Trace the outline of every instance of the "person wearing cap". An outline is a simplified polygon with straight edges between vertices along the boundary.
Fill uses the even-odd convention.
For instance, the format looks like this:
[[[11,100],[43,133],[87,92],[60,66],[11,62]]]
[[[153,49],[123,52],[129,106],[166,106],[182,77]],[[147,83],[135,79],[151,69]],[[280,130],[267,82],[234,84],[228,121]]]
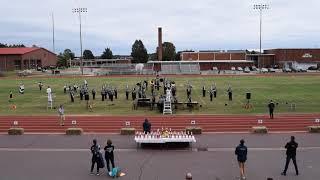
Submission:
[[[236,148],[235,153],[237,155],[237,159],[239,164],[240,172],[240,178],[242,179],[246,179],[245,176],[245,171],[244,169],[245,163],[247,159],[247,147],[243,144],[246,142],[242,139],[241,138],[240,143]]]
[[[295,137],[293,136],[291,136],[291,140],[285,145],[286,151],[286,156],[287,154],[285,168],[283,172],[280,174],[286,176],[286,174],[290,160],[292,159],[295,169],[297,177],[299,174],[299,173],[296,161],[296,151],[298,147],[298,143],[296,142],[295,141]]]

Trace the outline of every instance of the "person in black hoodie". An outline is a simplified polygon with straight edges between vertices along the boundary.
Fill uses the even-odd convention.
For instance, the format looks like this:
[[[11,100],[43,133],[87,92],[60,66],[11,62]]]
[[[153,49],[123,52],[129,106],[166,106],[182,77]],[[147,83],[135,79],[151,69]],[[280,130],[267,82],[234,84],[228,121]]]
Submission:
[[[280,174],[286,176],[286,174],[290,160],[292,159],[295,169],[297,177],[299,174],[298,169],[296,161],[296,151],[298,147],[298,143],[296,142],[295,141],[295,137],[293,136],[291,136],[291,141],[286,144],[285,147],[287,149],[286,152],[287,158],[286,156],[286,161],[285,168],[283,172]]]
[[[145,134],[152,132],[151,131],[151,124],[148,120],[147,118],[146,118],[143,124],[143,130]]]
[[[105,151],[105,158],[108,172],[109,172],[113,169],[110,169],[109,161],[110,163],[111,161],[112,168],[115,168],[114,161],[114,155],[113,150],[114,152],[114,145],[113,147],[112,142],[109,138],[107,141],[107,147],[106,145],[104,149]]]
[[[92,156],[91,171],[91,175],[93,175],[93,173],[94,165],[97,164],[97,174],[95,175],[99,176],[99,165],[98,165],[100,158],[100,154],[99,149],[100,151],[100,146],[97,144],[97,140],[95,139],[93,139],[93,144],[90,149],[91,149]]]
[[[242,139],[241,138],[240,143],[236,148],[235,153],[237,156],[238,163],[239,163],[241,179],[245,179],[245,174],[244,165],[247,159],[247,148],[244,144],[245,141]]]

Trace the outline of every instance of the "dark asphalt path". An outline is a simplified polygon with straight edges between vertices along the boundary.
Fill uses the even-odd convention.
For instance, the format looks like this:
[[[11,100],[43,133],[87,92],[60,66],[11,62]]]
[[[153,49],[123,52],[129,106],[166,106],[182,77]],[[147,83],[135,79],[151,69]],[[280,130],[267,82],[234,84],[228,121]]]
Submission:
[[[131,137],[114,135],[89,135],[74,137],[55,135],[0,136],[0,180],[62,180],[66,179],[71,180],[87,180],[110,179],[103,174],[99,177],[89,175],[90,157],[90,153],[88,149],[92,138],[96,137],[100,142],[104,142],[107,137],[113,139],[115,145],[120,151],[115,152],[116,165],[120,166],[127,174],[125,177],[119,178],[125,180],[183,180],[186,172],[191,172],[195,180],[232,180],[237,178],[239,173],[237,162],[234,155],[233,148],[237,145],[240,138],[245,138],[249,149],[249,153],[247,165],[247,179],[252,180],[264,180],[268,177],[272,177],[276,180],[318,180],[320,173],[320,146],[319,135],[315,134],[300,134],[295,134],[301,148],[297,156],[298,164],[301,175],[297,177],[294,174],[293,164],[290,164],[287,177],[281,177],[280,174],[283,168],[285,159],[285,152],[280,149],[292,134],[275,134],[263,135],[241,134],[218,134],[197,136],[198,142],[193,146],[194,148],[207,147],[210,151],[191,151],[187,149],[182,151],[170,150],[137,150],[136,146]]]

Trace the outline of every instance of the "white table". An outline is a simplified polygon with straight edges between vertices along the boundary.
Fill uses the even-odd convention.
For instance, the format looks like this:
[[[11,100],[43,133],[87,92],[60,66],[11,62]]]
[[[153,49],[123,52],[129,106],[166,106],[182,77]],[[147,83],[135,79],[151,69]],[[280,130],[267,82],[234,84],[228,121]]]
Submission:
[[[138,148],[140,144],[157,144],[174,143],[187,143],[191,144],[196,142],[196,140],[194,136],[190,137],[186,137],[176,138],[153,138],[139,137],[135,137],[134,139],[137,144],[137,146]]]

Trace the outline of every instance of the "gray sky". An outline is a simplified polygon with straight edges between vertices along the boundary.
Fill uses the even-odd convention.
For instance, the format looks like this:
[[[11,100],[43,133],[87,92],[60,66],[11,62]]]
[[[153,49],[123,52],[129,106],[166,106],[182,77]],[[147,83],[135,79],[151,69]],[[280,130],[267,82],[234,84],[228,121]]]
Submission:
[[[130,54],[132,45],[135,39],[142,39],[149,53],[155,52],[157,44],[157,26],[163,26],[163,41],[169,41],[174,43],[177,50],[248,49],[259,49],[259,12],[253,9],[253,3],[265,3],[270,5],[270,9],[263,13],[263,48],[315,48],[320,46],[320,27],[319,23],[320,15],[320,0],[269,0],[265,1],[257,0],[156,0],[39,0],[0,0],[0,42],[9,44],[16,43],[22,43],[29,46],[35,44],[52,50],[52,37],[51,12],[54,12],[56,44],[56,52],[62,52],[66,47],[79,54],[79,23],[78,16],[72,12],[72,8],[79,7],[88,7],[88,12],[82,15],[83,29],[83,48],[92,50],[96,56],[101,54],[105,47],[110,47],[115,54]]]

